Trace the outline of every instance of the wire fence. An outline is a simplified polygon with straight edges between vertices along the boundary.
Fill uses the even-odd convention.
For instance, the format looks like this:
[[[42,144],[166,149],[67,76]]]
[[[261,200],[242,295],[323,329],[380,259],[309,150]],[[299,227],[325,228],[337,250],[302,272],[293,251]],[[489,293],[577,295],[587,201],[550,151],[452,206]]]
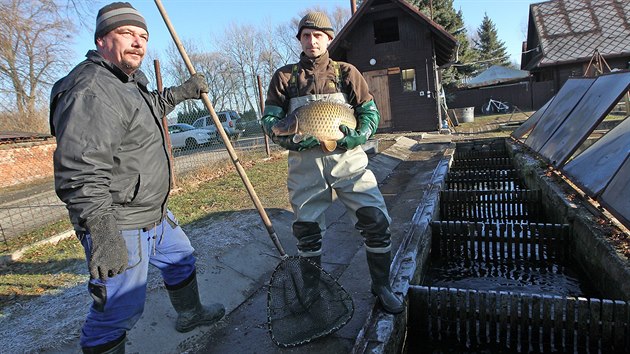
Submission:
[[[13,243],[20,239],[29,238],[35,240],[54,235],[61,230],[71,228],[66,208],[54,192],[53,155],[56,145],[55,139],[48,135],[37,135],[0,131],[0,254],[13,251]],[[172,146],[171,152],[174,175],[174,186],[187,175],[202,169],[212,168],[221,164],[231,164],[231,159],[214,125],[195,126],[185,123],[171,123],[169,127],[169,135]],[[227,112],[232,115],[223,122],[224,127],[238,156],[266,156],[268,151],[260,125],[257,121],[245,121],[233,112]],[[277,146],[270,142],[272,150],[278,150]]]

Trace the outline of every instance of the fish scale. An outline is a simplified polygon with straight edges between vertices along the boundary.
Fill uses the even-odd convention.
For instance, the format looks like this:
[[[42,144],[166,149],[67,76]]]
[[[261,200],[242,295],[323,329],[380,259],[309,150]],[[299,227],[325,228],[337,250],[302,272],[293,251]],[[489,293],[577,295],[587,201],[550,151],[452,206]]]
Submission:
[[[325,100],[319,100],[308,103],[297,109],[294,114],[288,116],[276,124],[272,129],[274,133],[279,136],[286,136],[295,134],[294,141],[296,143],[308,137],[314,137],[319,140],[325,151],[333,151],[336,147],[336,141],[344,137],[344,134],[339,130],[340,125],[345,125],[352,129],[356,129],[357,124],[353,109],[348,104]]]

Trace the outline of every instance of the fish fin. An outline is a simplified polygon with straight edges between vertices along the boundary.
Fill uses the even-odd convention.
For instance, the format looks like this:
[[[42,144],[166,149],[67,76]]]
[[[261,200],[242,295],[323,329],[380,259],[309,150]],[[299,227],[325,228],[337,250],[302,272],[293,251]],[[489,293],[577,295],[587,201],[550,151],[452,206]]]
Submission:
[[[337,142],[334,140],[328,140],[324,141],[320,141],[321,146],[323,151],[327,152],[331,152],[335,150],[337,147]]]

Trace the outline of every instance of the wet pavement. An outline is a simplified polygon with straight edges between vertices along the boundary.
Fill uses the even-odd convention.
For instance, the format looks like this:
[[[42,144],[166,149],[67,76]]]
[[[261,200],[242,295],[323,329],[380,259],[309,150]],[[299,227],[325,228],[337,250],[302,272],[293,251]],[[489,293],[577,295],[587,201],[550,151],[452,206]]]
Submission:
[[[357,340],[366,337],[366,321],[381,311],[370,291],[370,280],[362,238],[351,222],[343,205],[337,200],[326,212],[328,229],[323,242],[322,267],[336,278],[353,298],[355,308],[352,319],[337,332],[304,345],[291,348],[280,348],[272,342],[267,326],[267,284],[273,271],[280,261],[278,254],[256,212],[250,211],[239,217],[240,223],[236,228],[232,219],[224,222],[230,225],[229,231],[220,230],[222,224],[215,222],[190,226],[197,229],[185,229],[198,253],[198,278],[202,302],[221,302],[226,306],[227,316],[214,326],[202,327],[185,334],[177,333],[173,327],[176,315],[169,302],[167,293],[152,274],[144,314],[138,323],[128,334],[126,353],[339,353],[364,352]],[[426,133],[413,138],[398,137],[394,144],[376,154],[370,154],[369,168],[375,173],[392,219],[393,253],[403,248],[404,239],[413,226],[413,218],[422,207],[421,202],[428,187],[432,185],[435,170],[450,145],[451,136]],[[291,234],[292,212],[275,209],[267,212],[287,254],[296,255],[295,240]],[[218,248],[213,255],[204,251],[212,245],[211,235],[218,233],[229,233],[230,238],[241,240]],[[78,352],[78,343],[71,341],[58,348],[44,352]]]
[[[333,334],[304,345],[287,349],[279,348],[271,341],[267,326],[266,308],[267,290],[263,283],[269,280],[271,268],[262,277],[260,287],[227,316],[223,323],[205,337],[197,341],[198,346],[192,352],[207,353],[347,353],[352,351],[358,336],[375,304],[375,299],[370,292],[370,280],[361,236],[354,228],[343,205],[337,201],[327,210],[328,230],[324,239],[322,262],[323,269],[332,274],[351,295],[354,301],[355,312],[349,323]],[[370,168],[375,172],[392,218],[393,250],[398,249],[403,237],[410,228],[413,216],[424,193],[424,189],[444,151],[448,146],[448,142],[438,136],[433,143],[428,139],[417,141],[402,137],[391,147],[370,159]],[[277,214],[275,223],[281,222],[288,231],[292,219],[290,215],[283,215],[282,221],[278,221]],[[288,253],[294,252],[294,241],[291,239],[283,241]],[[237,259],[243,259],[236,254]]]

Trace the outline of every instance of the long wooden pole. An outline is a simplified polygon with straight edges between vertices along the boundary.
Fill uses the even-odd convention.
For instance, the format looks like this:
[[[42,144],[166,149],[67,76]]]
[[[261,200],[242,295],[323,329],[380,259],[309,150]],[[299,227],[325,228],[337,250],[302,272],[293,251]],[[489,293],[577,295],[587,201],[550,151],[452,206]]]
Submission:
[[[231,159],[249,194],[274,244],[282,257],[287,257],[268,216],[247,176],[246,172],[240,163],[231,143],[219,119],[207,94],[203,93],[201,98],[209,112],[212,119],[222,139]],[[195,75],[196,71],[179,38],[160,0],[154,0],[175,44],[191,75]]]

